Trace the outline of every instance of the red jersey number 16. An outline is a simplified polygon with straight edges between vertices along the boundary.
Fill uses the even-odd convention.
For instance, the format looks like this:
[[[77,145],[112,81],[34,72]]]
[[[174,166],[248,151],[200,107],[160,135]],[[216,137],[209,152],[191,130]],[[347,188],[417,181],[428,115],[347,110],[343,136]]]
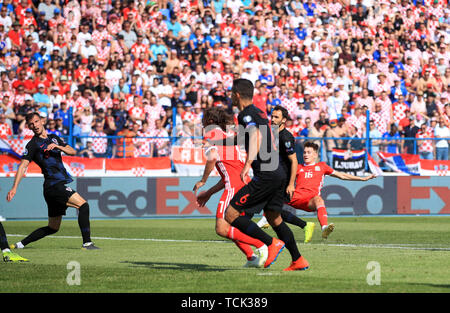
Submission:
[[[312,178],[313,177],[313,173],[311,172],[305,172],[305,178]]]

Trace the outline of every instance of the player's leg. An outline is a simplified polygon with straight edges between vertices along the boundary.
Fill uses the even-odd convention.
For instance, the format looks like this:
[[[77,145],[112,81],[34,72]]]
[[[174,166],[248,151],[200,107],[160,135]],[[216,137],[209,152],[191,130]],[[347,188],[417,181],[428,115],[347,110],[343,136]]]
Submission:
[[[7,238],[6,233],[1,222],[0,223],[0,248],[2,252],[3,261],[6,262],[27,262],[28,260],[11,251],[8,242]]]
[[[216,233],[220,236],[232,240],[236,245],[246,256],[248,262],[246,263],[245,267],[258,267],[258,259],[257,255],[253,251],[251,244],[257,248],[261,248],[264,244],[258,240],[250,237],[246,235],[241,232],[236,228],[230,225],[225,219],[221,218],[216,218]]]
[[[321,227],[322,233],[322,238],[327,239],[330,234],[334,229],[335,227],[333,223],[328,224],[328,219],[327,212],[324,201],[321,196],[317,195],[310,200],[308,204],[308,208],[312,211],[316,211],[317,217],[319,221]]]
[[[100,249],[94,245],[91,240],[90,224],[90,220],[89,218],[90,214],[89,205],[87,201],[76,192],[75,192],[68,199],[66,204],[67,206],[76,208],[78,211],[78,224],[82,235],[83,243],[82,249],[91,250]]]
[[[35,230],[22,240],[11,246],[14,248],[21,249],[25,247],[27,245],[31,243],[39,240],[47,236],[51,235],[59,231],[62,219],[62,215],[58,215],[60,216],[49,216],[48,221],[48,225],[44,227],[39,228]]]
[[[294,197],[291,201],[287,203],[290,206],[295,209],[310,212],[312,212],[316,210],[313,208],[309,208],[309,204],[311,200],[312,196],[305,195],[301,195],[301,196]],[[306,224],[303,228],[305,232],[304,244],[305,243],[307,243],[311,241],[314,232],[315,224],[316,223],[310,222],[306,222]],[[290,217],[288,216],[282,216],[283,220],[287,219],[287,223]],[[301,224],[305,223],[303,222],[305,221],[301,220]],[[291,214],[294,216],[296,215]]]

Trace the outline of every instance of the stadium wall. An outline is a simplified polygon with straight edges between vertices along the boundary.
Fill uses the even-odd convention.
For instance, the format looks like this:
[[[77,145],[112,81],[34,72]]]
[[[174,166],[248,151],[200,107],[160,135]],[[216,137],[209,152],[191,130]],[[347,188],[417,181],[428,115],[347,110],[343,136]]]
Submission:
[[[123,218],[164,217],[168,216],[185,217],[215,216],[216,209],[220,196],[220,192],[209,199],[207,207],[201,208],[197,207],[192,189],[200,177],[85,177],[76,179],[69,186],[78,191],[90,204],[92,218]],[[325,180],[325,186],[322,190],[322,195],[325,200],[329,215],[412,215],[450,214],[450,194],[448,189],[450,178],[435,176],[430,177],[416,176],[385,176],[366,182],[343,181],[328,176]],[[2,200],[0,210],[0,214],[8,219],[38,219],[47,218],[47,211],[42,192],[43,177],[27,177],[22,180],[15,198],[10,202],[5,201],[6,195],[13,183],[13,177],[0,178],[0,196]],[[219,178],[215,177],[208,182],[201,190],[205,190],[215,184]],[[76,217],[76,209],[68,208],[66,217]],[[301,211],[297,211],[298,215],[311,214]]]

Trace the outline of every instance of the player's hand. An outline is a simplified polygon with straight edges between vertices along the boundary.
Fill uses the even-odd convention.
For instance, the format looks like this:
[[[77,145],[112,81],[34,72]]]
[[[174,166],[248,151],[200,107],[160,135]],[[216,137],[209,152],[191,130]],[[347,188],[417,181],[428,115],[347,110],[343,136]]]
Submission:
[[[200,193],[199,194],[197,197],[197,203],[199,207],[204,207],[209,199],[211,195],[208,192],[204,191]]]
[[[247,178],[250,170],[251,164],[250,166],[247,162],[244,166],[244,167],[241,172],[240,177],[243,183],[247,184]]]
[[[373,174],[369,174],[371,175],[364,177],[364,181],[368,181],[369,180],[377,177],[377,176]]]
[[[16,193],[16,189],[14,188],[10,190],[7,195],[7,201],[10,202],[14,197]]]
[[[200,181],[198,181],[195,185],[193,189],[193,190],[194,193],[195,195],[198,190],[199,189],[206,184],[204,183],[206,182]]]
[[[293,185],[288,185],[286,189],[286,192],[289,197],[289,199],[292,199],[295,189],[295,186]]]
[[[53,143],[51,143],[51,145],[50,143],[44,151],[50,151],[56,148],[59,149],[59,146]]]

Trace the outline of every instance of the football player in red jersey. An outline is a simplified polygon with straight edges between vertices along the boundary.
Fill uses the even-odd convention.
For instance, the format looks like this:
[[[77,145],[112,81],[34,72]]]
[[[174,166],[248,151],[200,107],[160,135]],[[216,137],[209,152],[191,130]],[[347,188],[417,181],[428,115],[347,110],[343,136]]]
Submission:
[[[202,179],[196,183],[193,190],[196,192],[205,184],[211,172],[216,168],[221,177],[220,181],[214,186],[209,189],[198,194],[197,199],[199,206],[204,206],[212,195],[224,188],[224,191],[220,199],[216,214],[216,233],[220,236],[232,240],[246,256],[248,261],[244,267],[263,267],[265,260],[254,254],[251,245],[258,249],[266,245],[259,240],[248,236],[229,224],[225,219],[225,210],[228,206],[235,193],[242,188],[245,184],[240,177],[245,161],[245,157],[240,150],[239,146],[235,145],[229,146],[213,146],[207,146],[205,153],[207,160]],[[232,116],[229,116],[222,107],[214,107],[207,109],[204,113],[202,122],[205,129],[205,140],[223,140],[228,138],[232,138],[235,134],[231,132],[227,133],[226,127],[233,124]]]
[[[322,236],[325,240],[335,228],[333,223],[328,224],[327,213],[324,201],[320,194],[323,186],[324,175],[329,175],[343,180],[366,181],[376,177],[372,174],[364,177],[360,177],[334,170],[324,162],[317,163],[319,146],[311,141],[304,144],[304,150],[303,154],[304,164],[299,164],[297,170],[296,187],[292,198],[287,204],[297,209],[312,212],[317,212],[317,216],[322,229]]]

